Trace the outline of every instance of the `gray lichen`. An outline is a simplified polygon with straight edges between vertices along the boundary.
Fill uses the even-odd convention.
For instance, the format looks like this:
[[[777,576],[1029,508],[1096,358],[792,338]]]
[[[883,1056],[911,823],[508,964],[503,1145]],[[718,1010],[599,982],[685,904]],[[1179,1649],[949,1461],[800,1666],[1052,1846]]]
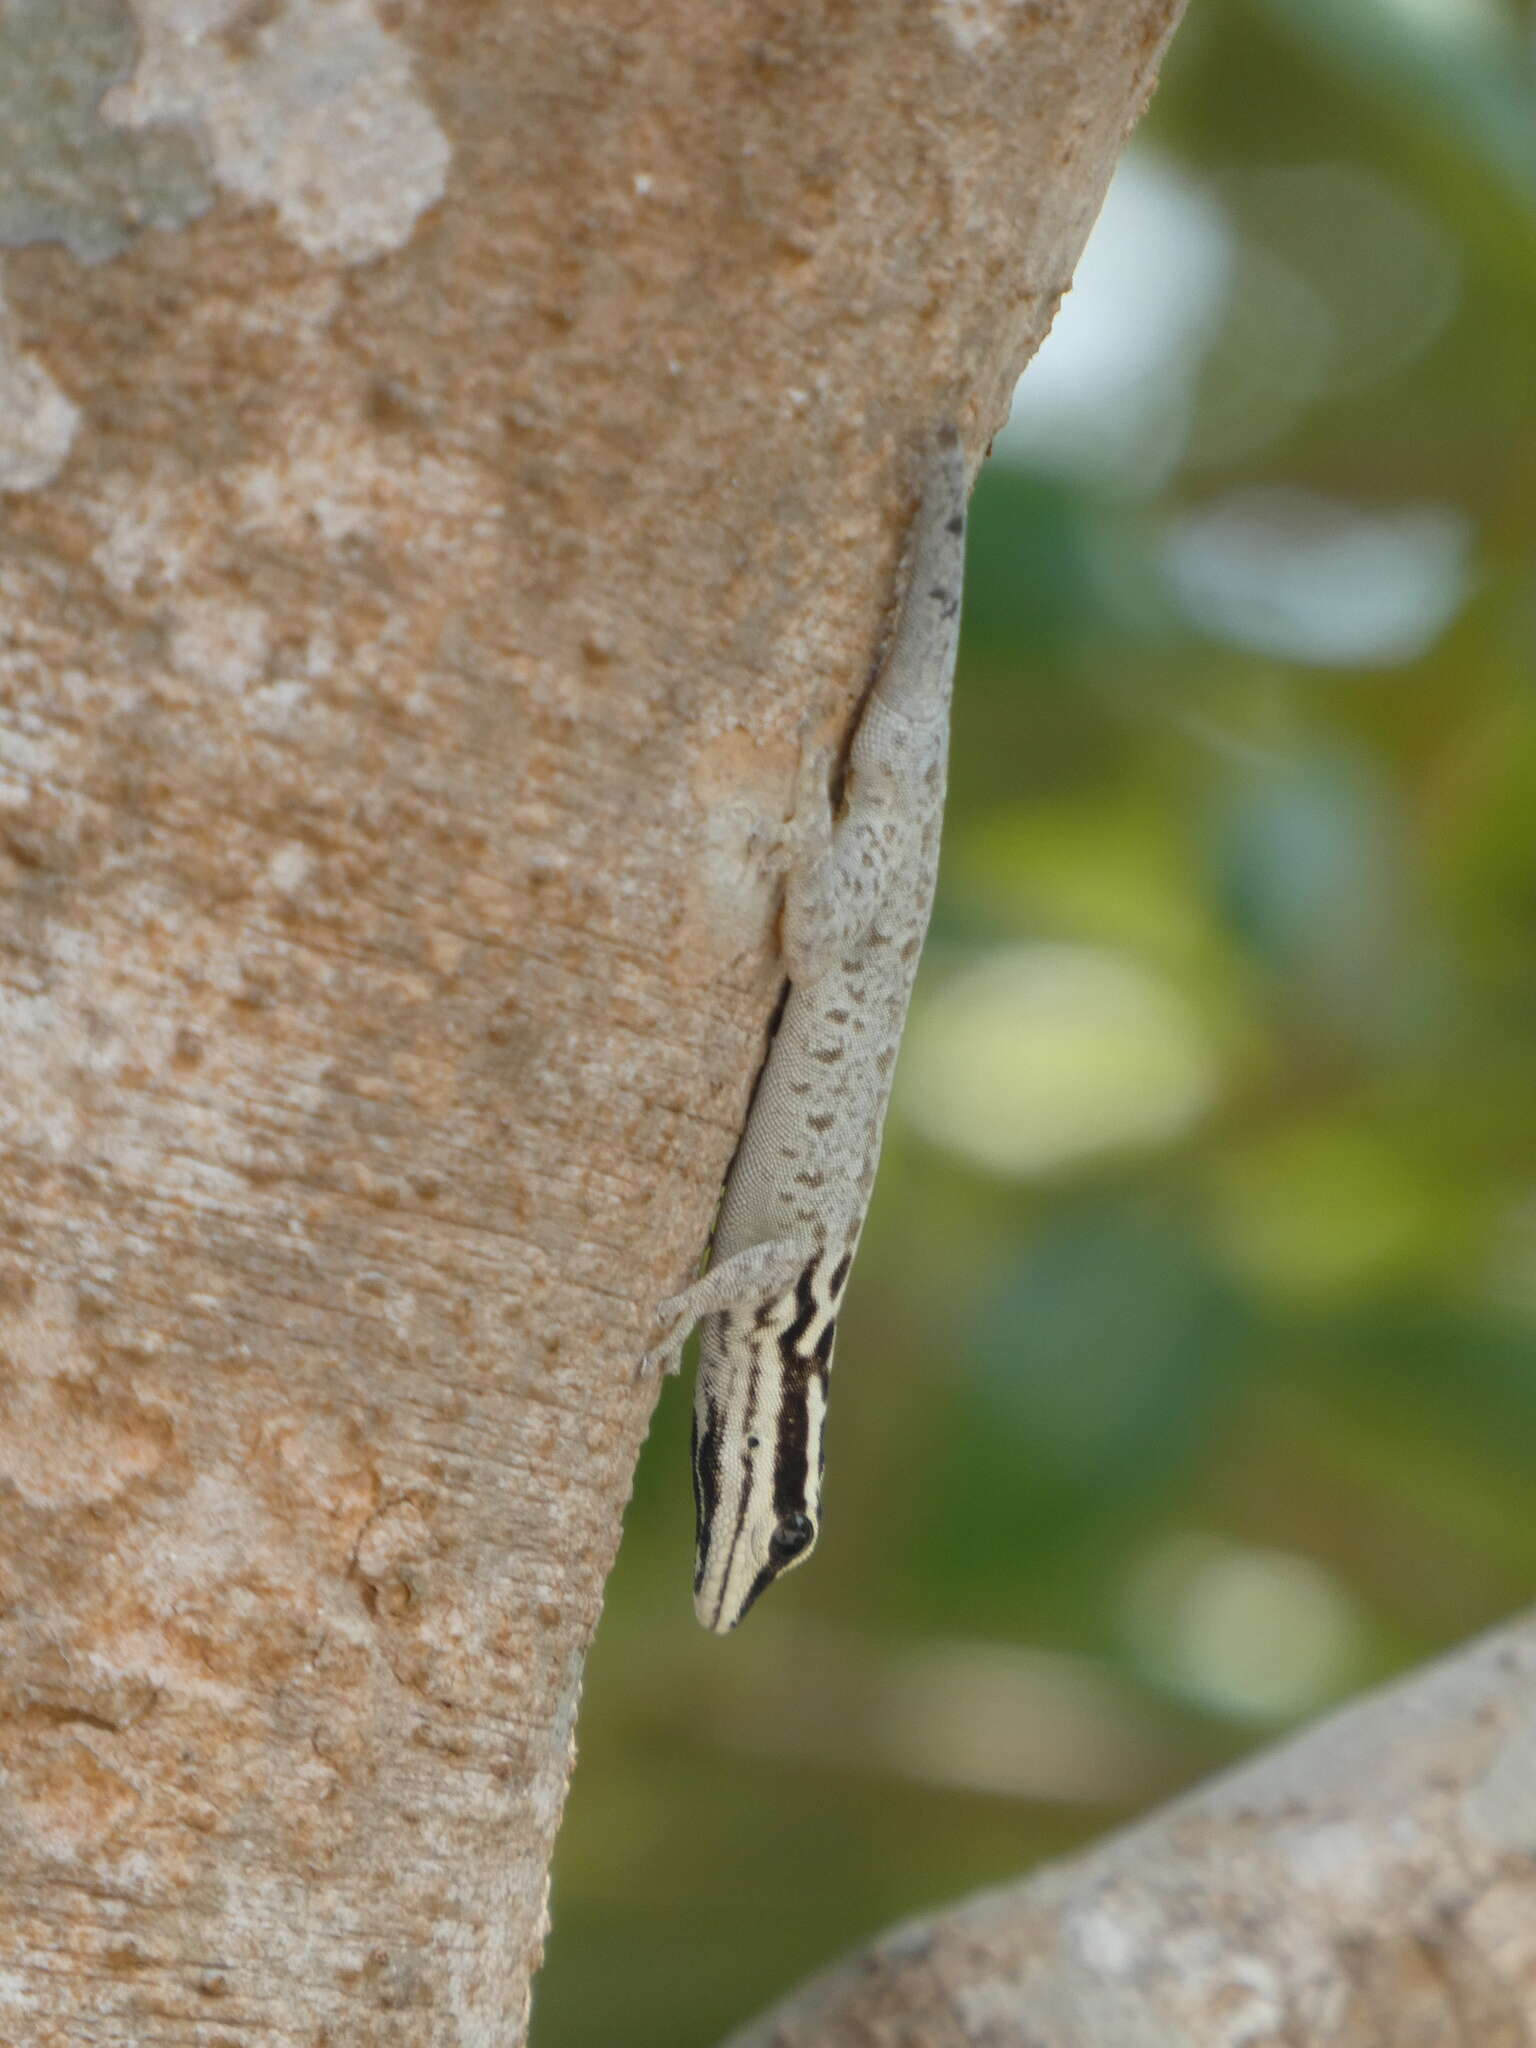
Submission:
[[[133,17],[123,0],[0,0],[0,247],[59,241],[81,262],[96,264],[118,254],[143,228],[176,229],[208,209],[215,193],[199,139],[192,129],[160,123],[140,130],[109,126],[99,116],[103,94],[133,69],[136,39]]]

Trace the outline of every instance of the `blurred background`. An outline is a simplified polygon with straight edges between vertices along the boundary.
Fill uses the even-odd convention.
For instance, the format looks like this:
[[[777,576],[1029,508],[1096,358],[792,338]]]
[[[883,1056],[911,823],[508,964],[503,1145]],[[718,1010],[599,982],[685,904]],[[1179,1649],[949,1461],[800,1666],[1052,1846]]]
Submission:
[[[690,1374],[668,1386],[642,1464],[580,1714],[581,1759],[554,1869],[554,1931],[535,2003],[535,2048],[705,2048],[764,2002],[877,1928],[1073,1848],[1319,1711],[1490,1624],[1536,1592],[1536,7],[1499,0],[1195,0],[1051,337],[976,492],[945,864],[872,1214],[838,1339],[823,1543],[723,1647],[691,1618]]]

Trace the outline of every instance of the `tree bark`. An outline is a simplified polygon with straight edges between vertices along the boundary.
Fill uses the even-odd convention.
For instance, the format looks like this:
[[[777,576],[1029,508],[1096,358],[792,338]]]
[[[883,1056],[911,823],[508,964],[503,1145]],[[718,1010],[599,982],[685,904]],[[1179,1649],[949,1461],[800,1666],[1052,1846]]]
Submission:
[[[0,487],[0,1047],[0,2038],[9,2043],[503,2044],[522,2035],[583,1664],[653,1394],[632,1376],[654,1302],[697,1258],[776,997],[774,840],[790,797],[802,717],[830,743],[846,729],[890,605],[912,451],[947,416],[979,454],[1058,301],[1178,10],[1178,0],[653,0],[644,8],[597,0],[0,0]]]
[[[1522,2048],[1536,2038],[1536,1621],[1525,1620],[1351,1709],[1079,1858],[900,1930],[834,1969],[729,2042],[735,2048],[1137,2048]]]

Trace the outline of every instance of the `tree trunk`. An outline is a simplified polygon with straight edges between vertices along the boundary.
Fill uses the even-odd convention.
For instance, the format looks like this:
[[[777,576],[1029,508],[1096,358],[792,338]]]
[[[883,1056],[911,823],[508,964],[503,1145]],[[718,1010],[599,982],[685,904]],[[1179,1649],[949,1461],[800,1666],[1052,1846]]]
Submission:
[[[583,1664],[653,1393],[633,1378],[654,1303],[697,1259],[776,998],[774,860],[804,715],[829,743],[845,730],[889,611],[912,451],[947,416],[979,455],[1065,286],[1179,0],[655,0],[643,10],[600,0],[0,0],[0,487],[0,1034],[8,1083],[0,1104],[0,2038],[9,2043],[504,2044],[522,2035]]]
[[[1366,1701],[1082,1857],[903,1929],[828,1973],[776,2012],[732,2037],[731,2048],[1138,2048],[1522,2048],[1536,2037],[1536,1628],[1529,1619]]]

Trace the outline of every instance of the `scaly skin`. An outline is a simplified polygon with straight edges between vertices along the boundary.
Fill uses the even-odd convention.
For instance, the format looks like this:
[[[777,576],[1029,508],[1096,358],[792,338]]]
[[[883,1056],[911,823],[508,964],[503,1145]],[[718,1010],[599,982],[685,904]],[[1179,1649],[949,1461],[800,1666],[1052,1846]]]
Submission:
[[[703,1322],[694,1416],[694,1471],[698,1537],[695,1607],[701,1623],[728,1632],[772,1580],[810,1555],[819,1528],[823,1431],[836,1318],[873,1188],[896,1059],[933,900],[944,804],[950,699],[958,639],[968,481],[959,436],[946,426],[927,450],[907,588],[895,637],[852,742],[844,812],[835,823],[826,800],[800,823],[808,842],[787,874],[782,938],[789,990],[723,1194],[707,1273],[660,1308],[661,1335],[645,1366],[674,1371],[693,1324]]]

